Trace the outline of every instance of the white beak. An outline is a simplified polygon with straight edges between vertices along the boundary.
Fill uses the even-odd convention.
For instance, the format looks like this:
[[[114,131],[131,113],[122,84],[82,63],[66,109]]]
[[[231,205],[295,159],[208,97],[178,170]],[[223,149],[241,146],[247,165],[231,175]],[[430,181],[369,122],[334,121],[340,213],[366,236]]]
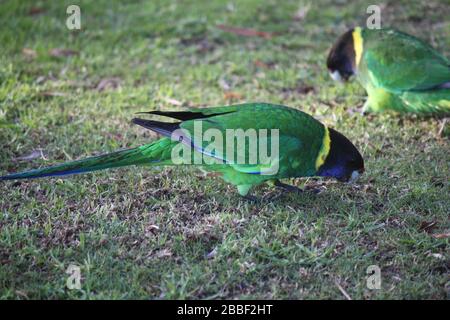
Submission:
[[[359,178],[360,174],[359,172],[355,170],[356,171],[353,171],[349,180],[349,183],[353,183]]]
[[[338,70],[334,70],[336,71],[330,73],[331,78],[335,81],[342,82],[343,82],[343,80]]]

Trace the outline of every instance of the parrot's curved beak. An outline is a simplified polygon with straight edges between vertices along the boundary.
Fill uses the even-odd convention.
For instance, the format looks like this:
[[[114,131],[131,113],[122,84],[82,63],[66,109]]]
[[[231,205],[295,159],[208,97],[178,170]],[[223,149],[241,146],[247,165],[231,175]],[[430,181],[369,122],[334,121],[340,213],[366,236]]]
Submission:
[[[344,177],[336,179],[338,180],[338,181],[351,184],[357,181],[362,174],[363,174],[364,170],[365,169],[359,169],[361,170],[356,170],[352,171],[351,175],[349,176]]]
[[[344,82],[344,80],[338,70],[334,70],[336,71],[330,72],[330,74],[331,78],[335,81],[340,82]]]
[[[348,182],[351,183],[353,183],[357,181],[360,175],[360,173],[359,172],[355,170],[356,171],[353,171],[350,178]]]
[[[357,170],[353,171],[348,181],[348,183],[352,183],[356,182],[359,178],[364,172],[364,169],[359,169],[361,170]]]

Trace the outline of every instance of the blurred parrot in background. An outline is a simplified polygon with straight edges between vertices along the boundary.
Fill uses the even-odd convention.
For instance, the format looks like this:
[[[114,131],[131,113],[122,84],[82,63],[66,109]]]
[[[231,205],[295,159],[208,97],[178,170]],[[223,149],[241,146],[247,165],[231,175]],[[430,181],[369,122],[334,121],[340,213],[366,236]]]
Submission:
[[[393,110],[400,113],[411,113],[427,115],[435,114],[442,115],[450,115],[450,62],[442,55],[425,42],[413,36],[391,29],[370,29],[357,27],[348,31],[339,38],[332,48],[328,56],[327,63],[328,70],[334,80],[348,80],[350,76],[354,75],[367,92],[368,97],[363,108],[363,112],[382,112],[386,110]]]
[[[158,140],[142,146],[44,168],[2,176],[0,180],[26,179],[74,174],[132,165],[155,166],[181,164],[173,158],[175,149],[185,147],[192,151],[190,163],[198,166],[209,172],[219,172],[225,181],[236,186],[240,195],[246,197],[251,187],[265,182],[292,191],[301,189],[282,183],[278,179],[315,176],[332,177],[344,182],[353,181],[364,172],[364,161],[356,147],[343,135],[331,128],[325,126],[308,114],[285,106],[262,103],[250,103],[238,105],[210,108],[189,109],[189,111],[153,111],[146,114],[163,116],[179,120],[178,122],[163,122],[138,118],[134,118],[132,122],[165,136]],[[205,133],[211,128],[224,137],[224,143],[232,141],[233,146],[236,141],[236,136],[228,137],[228,130],[246,130],[250,129],[261,130],[278,129],[277,141],[273,135],[264,137],[256,136],[258,146],[265,141],[266,145],[277,142],[279,147],[277,159],[269,163],[244,161],[243,163],[236,162],[236,148],[224,151],[219,148],[210,149],[205,141],[199,141],[195,135],[196,125],[201,125]],[[194,157],[206,157],[200,163],[196,163]],[[250,140],[246,139],[245,146],[249,147]],[[245,159],[250,159],[246,154]]]

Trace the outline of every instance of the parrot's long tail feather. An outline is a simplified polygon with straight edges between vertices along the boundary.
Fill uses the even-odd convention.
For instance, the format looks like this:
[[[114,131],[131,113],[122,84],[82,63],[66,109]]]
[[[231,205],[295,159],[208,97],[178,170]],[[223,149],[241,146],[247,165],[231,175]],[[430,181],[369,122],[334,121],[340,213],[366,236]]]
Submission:
[[[135,165],[169,164],[170,160],[171,152],[174,142],[167,138],[163,138],[152,143],[135,148],[122,150],[107,154],[65,163],[58,165],[8,175],[4,176],[0,176],[0,180],[28,179],[46,177],[83,173],[104,169]]]

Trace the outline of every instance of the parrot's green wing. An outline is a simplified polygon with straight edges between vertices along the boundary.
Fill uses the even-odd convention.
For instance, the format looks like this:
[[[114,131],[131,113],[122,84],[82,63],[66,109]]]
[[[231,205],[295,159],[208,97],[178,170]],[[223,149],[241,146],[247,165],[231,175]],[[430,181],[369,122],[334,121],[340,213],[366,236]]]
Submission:
[[[223,160],[231,165],[235,170],[245,173],[258,174],[272,172],[274,168],[279,171],[280,176],[295,175],[294,169],[301,173],[307,172],[311,174],[315,171],[315,163],[318,152],[322,145],[324,126],[312,117],[302,112],[282,106],[262,103],[252,103],[233,106],[191,110],[195,112],[201,112],[209,117],[197,120],[185,121],[179,126],[193,134],[195,122],[201,121],[204,133],[209,129],[216,129],[227,140],[227,131],[232,130],[237,134],[239,129],[246,137],[254,135],[259,146],[264,145],[269,155],[273,143],[277,141],[279,153],[275,163],[263,163],[259,161],[253,165],[249,160],[249,153],[247,153],[244,163],[238,161],[238,154],[239,148],[234,148],[233,153],[226,153],[226,145],[227,141],[223,141],[222,154],[215,153],[214,156]],[[249,140],[245,138],[245,150],[250,150]],[[203,152],[207,146],[203,143],[201,151]],[[273,135],[277,133],[278,139]],[[267,129],[266,135],[262,134]]]
[[[364,29],[363,33],[364,43],[364,49],[363,56],[370,79],[377,86],[391,92],[397,93],[405,91],[415,91],[426,90],[438,87],[446,83],[450,82],[450,62],[430,46],[426,43],[414,37],[391,29],[373,30]]]
[[[190,134],[182,139],[186,144],[191,145],[198,151],[232,167],[238,172],[253,174],[260,174],[266,172],[272,172],[272,168],[278,168],[280,176],[311,175],[315,173],[317,156],[322,146],[325,128],[322,124],[309,115],[297,110],[278,105],[262,103],[251,103],[224,107],[193,109],[189,111],[171,112],[158,111],[149,113],[172,117],[183,121],[179,123],[179,128],[185,130]],[[258,158],[256,162],[249,161],[251,153],[247,151],[251,150],[249,137],[256,137],[252,140],[260,147],[264,146],[266,152],[272,159],[276,158],[276,162],[264,163]],[[202,139],[195,131],[200,129],[200,135],[208,133],[214,135],[215,131],[222,140],[220,148],[211,147],[211,140],[217,145],[216,139]],[[274,145],[278,141],[278,157],[272,157],[271,149]],[[236,136],[240,134],[246,138],[240,140],[245,147],[239,147]],[[239,153],[242,149],[246,150],[243,161],[239,161]],[[228,150],[230,138],[236,147]],[[167,134],[160,130],[162,134]]]

